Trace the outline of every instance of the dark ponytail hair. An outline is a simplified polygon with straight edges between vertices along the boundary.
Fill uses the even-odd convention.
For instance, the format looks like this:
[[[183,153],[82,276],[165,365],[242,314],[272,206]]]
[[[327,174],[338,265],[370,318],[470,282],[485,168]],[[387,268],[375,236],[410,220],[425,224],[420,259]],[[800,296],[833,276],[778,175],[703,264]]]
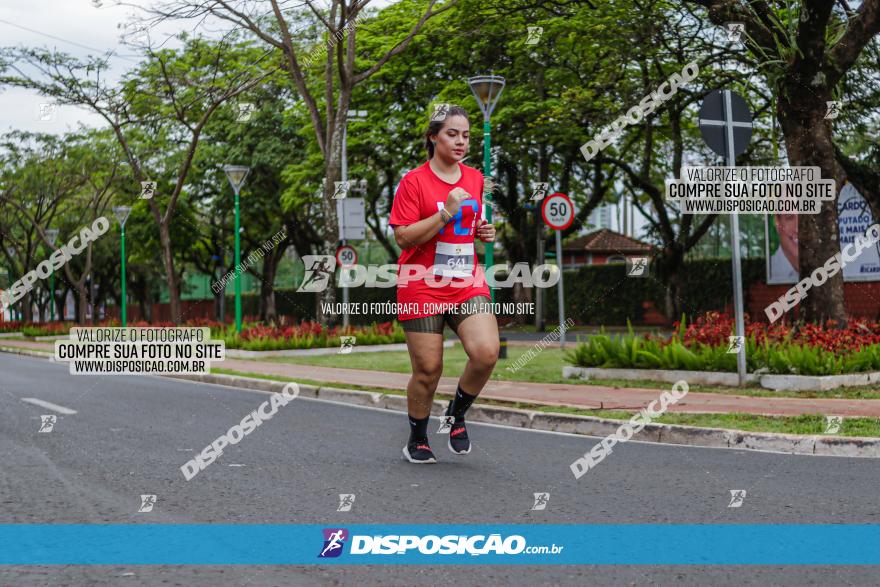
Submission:
[[[467,113],[464,108],[454,105],[450,105],[446,112],[446,116],[440,120],[431,120],[425,133],[425,146],[428,152],[428,159],[433,158],[435,149],[430,137],[439,134],[448,118],[454,116],[459,116],[463,117],[470,123]]]

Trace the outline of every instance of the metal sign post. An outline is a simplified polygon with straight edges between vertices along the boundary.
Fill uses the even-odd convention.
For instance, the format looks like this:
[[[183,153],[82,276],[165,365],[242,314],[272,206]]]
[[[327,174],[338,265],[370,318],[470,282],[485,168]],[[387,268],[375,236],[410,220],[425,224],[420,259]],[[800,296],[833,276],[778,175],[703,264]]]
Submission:
[[[125,240],[125,225],[131,211],[131,207],[127,206],[118,206],[113,208],[113,211],[119,221],[121,230],[121,247],[120,251],[121,263],[121,285],[120,312],[121,324],[123,328],[127,327],[127,305],[126,282],[126,263]]]
[[[541,214],[546,224],[555,231],[557,264],[560,275],[558,286],[558,306],[560,341],[561,348],[565,347],[566,339],[563,267],[562,244],[561,232],[570,227],[574,219],[574,207],[567,195],[557,192],[545,198],[542,203]]]
[[[368,112],[364,110],[348,110],[347,115],[346,122],[343,129],[343,135],[341,169],[341,180],[346,183],[346,191],[348,188],[347,135],[347,127],[348,121],[362,121],[367,119]],[[347,192],[344,198],[337,202],[337,216],[339,232],[339,238],[341,242],[341,246],[347,246],[349,237],[346,222],[346,206]],[[350,325],[350,318],[348,309],[349,305],[349,290],[346,279],[343,283],[343,327],[346,328]]]
[[[735,167],[735,157],[746,149],[750,139],[752,130],[752,116],[745,99],[730,90],[717,90],[708,94],[701,105],[699,125],[704,140],[711,149],[720,155],[725,156],[726,166]],[[734,294],[735,324],[736,334],[743,343],[737,355],[737,367],[739,386],[744,385],[746,376],[746,354],[739,228],[738,215],[734,213],[731,217],[731,236]]]

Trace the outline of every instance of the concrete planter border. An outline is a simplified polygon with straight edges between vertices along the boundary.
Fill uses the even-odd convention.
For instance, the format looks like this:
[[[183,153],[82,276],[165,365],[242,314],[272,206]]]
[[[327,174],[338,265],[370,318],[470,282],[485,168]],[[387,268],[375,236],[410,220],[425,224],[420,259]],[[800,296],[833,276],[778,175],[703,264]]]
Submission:
[[[563,366],[562,376],[567,379],[618,379],[630,381],[648,380],[672,383],[683,379],[690,384],[719,385],[738,387],[737,373],[698,371],[647,369],[616,369]],[[842,387],[864,386],[880,382],[880,372],[818,376],[767,374],[747,374],[746,382],[759,385],[764,388],[775,391],[827,391]]]
[[[5,333],[0,333],[0,338],[16,338],[23,337],[23,334],[20,332],[3,332]]]

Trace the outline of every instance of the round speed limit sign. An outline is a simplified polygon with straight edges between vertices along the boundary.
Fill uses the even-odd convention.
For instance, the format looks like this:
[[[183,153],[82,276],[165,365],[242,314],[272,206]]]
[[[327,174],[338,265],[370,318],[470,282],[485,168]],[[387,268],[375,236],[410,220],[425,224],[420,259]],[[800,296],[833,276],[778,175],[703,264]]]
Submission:
[[[551,228],[557,230],[563,230],[569,228],[573,222],[574,216],[574,207],[571,201],[567,195],[559,192],[557,192],[543,199],[541,209],[542,217],[547,225]]]
[[[344,270],[352,267],[356,264],[358,259],[356,250],[351,245],[344,245],[337,248],[336,257],[337,265]]]

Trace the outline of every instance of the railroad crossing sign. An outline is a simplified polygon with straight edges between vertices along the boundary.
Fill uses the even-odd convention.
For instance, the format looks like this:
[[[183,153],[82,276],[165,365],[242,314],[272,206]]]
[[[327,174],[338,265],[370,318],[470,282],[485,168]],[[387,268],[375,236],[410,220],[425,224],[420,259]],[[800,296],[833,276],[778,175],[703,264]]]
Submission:
[[[574,217],[574,207],[571,201],[567,195],[559,192],[557,192],[545,198],[544,198],[541,208],[541,214],[546,224],[551,228],[558,231],[564,230],[572,225]]]
[[[708,146],[716,153],[730,160],[744,152],[748,145],[752,132],[752,116],[746,101],[738,94],[729,90],[716,90],[709,93],[703,100],[699,114],[699,125],[702,137]],[[729,140],[732,134],[732,144]],[[732,157],[728,154],[732,150]]]

